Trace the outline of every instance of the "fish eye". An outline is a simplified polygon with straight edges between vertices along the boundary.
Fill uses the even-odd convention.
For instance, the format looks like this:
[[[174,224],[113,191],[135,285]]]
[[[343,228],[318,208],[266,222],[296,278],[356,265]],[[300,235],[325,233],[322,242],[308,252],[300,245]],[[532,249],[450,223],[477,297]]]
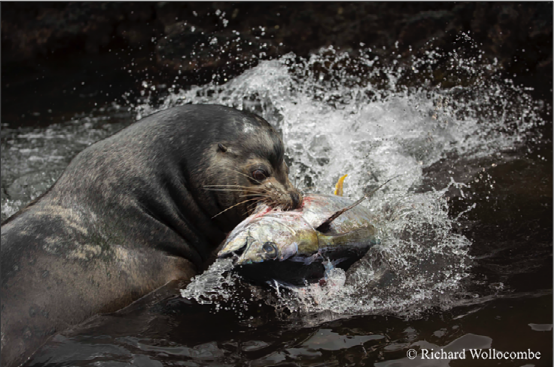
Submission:
[[[261,169],[257,169],[252,172],[252,176],[255,180],[260,182],[264,180],[269,176],[265,170]]]
[[[268,258],[273,259],[277,257],[277,249],[274,243],[272,242],[265,242],[262,247],[262,249],[266,254]]]

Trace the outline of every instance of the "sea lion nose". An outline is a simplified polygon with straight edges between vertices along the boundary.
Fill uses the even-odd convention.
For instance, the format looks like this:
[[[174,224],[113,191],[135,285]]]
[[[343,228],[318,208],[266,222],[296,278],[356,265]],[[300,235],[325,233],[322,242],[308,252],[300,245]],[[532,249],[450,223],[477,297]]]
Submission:
[[[302,196],[299,192],[295,191],[293,192],[291,192],[290,195],[292,203],[292,209],[296,209],[299,208],[302,202]]]

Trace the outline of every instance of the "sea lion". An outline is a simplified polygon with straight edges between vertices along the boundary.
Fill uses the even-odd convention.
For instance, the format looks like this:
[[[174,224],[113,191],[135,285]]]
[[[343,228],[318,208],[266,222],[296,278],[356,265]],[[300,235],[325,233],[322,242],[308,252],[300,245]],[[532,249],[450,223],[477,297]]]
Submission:
[[[297,208],[303,198],[289,181],[283,143],[271,125],[256,115],[217,105],[186,105],[159,112],[143,119],[116,134],[89,147],[75,157],[55,184],[39,199],[2,224],[1,257],[1,328],[2,364],[7,367],[22,364],[51,336],[96,314],[115,311],[173,280],[187,280],[199,272],[228,232],[250,213],[251,204],[261,200],[286,208]]]

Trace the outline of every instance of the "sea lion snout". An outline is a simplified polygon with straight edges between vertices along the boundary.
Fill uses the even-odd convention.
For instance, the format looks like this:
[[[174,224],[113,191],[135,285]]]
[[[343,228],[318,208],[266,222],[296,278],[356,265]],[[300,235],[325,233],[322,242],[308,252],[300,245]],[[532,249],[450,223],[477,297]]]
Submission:
[[[276,208],[280,208],[284,210],[298,209],[302,202],[302,195],[298,189],[293,186],[287,178],[285,184],[282,183],[274,177],[270,177],[264,181],[260,188],[261,190],[260,201],[261,201],[270,206]]]
[[[286,211],[287,210],[300,208],[303,200],[303,196],[301,192],[293,185],[286,173],[285,177],[285,181],[284,190],[289,197],[288,198],[289,204],[285,206]],[[288,174],[288,166],[286,171]]]
[[[292,209],[297,209],[301,207],[303,197],[302,196],[300,192],[295,189],[296,190],[290,193],[290,197],[292,202]]]

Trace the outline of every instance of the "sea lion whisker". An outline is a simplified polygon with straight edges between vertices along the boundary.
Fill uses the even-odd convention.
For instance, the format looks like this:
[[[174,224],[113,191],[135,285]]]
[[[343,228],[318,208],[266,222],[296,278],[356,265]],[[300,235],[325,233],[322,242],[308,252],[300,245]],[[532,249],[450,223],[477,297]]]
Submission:
[[[248,209],[249,213],[251,211],[257,206],[258,202],[253,202],[255,203],[251,203],[248,205]]]
[[[205,185],[202,187],[227,187],[244,188],[248,188],[248,186],[232,184],[228,184],[224,185]]]
[[[237,206],[245,203],[249,201],[256,200],[254,199],[249,199],[244,201],[243,201],[233,205],[225,209],[219,213],[213,216],[211,219],[213,219],[218,216],[231,209]]]
[[[250,211],[254,209],[254,207],[261,203],[268,205],[267,204],[263,202],[260,198],[254,198],[252,203],[248,204],[248,211]]]
[[[241,189],[247,191],[255,192],[259,192],[261,193],[267,191],[259,187],[253,187],[237,185],[205,185],[204,188],[208,190],[219,189],[230,189],[228,190],[235,189]]]
[[[270,198],[270,196],[262,193],[254,193],[250,194],[246,194],[240,196],[242,197],[263,197]]]
[[[245,190],[237,189],[233,189],[215,188],[207,188],[206,190],[210,191],[214,191],[231,192],[242,192]]]
[[[260,200],[261,200],[265,203],[269,205],[270,204],[273,202],[272,198],[273,197],[269,195],[265,195],[263,196],[262,196]]]

